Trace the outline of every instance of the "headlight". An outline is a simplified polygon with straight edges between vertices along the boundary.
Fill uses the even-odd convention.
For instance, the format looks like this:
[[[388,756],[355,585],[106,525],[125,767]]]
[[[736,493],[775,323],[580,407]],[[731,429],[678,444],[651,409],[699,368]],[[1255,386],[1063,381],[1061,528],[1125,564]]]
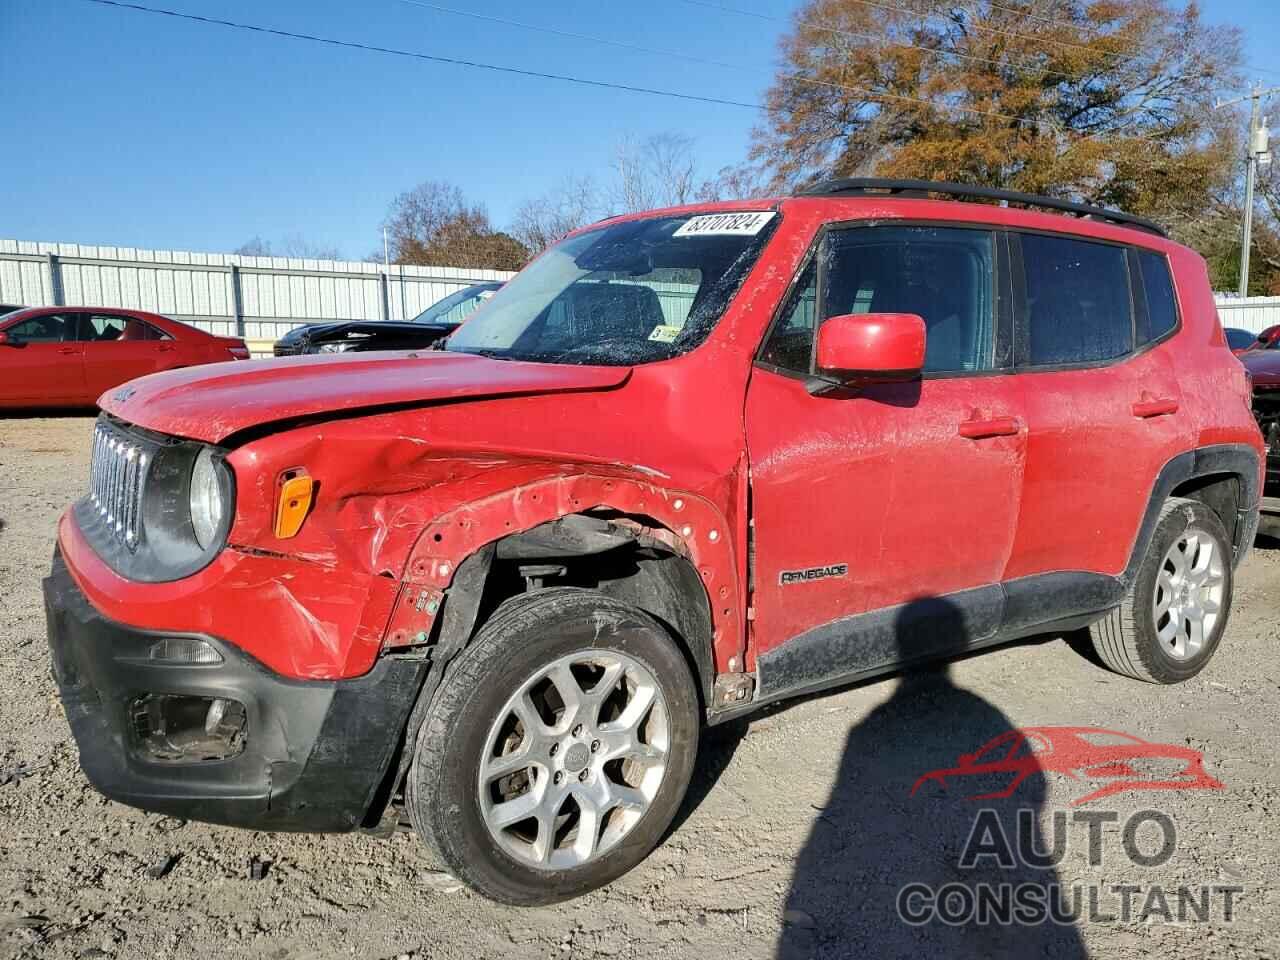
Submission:
[[[319,345],[318,352],[323,353],[336,353],[345,352],[354,348],[358,344],[350,341],[325,343]]]
[[[211,448],[204,447],[197,456],[192,467],[190,486],[190,515],[196,541],[202,550],[207,550],[214,542],[220,532],[227,505]]]
[[[166,437],[114,422],[104,415],[96,428],[92,455],[91,494],[77,501],[74,509],[77,523],[100,557],[119,573],[136,582],[169,582],[189,576],[211,563],[225,545],[235,513],[235,476],[223,449],[179,438]]]

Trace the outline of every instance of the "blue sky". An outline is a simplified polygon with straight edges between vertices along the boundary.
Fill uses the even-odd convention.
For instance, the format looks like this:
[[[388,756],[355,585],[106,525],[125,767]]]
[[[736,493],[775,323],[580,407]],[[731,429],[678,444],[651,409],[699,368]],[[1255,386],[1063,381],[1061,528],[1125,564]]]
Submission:
[[[0,237],[216,251],[234,248],[257,234],[276,243],[293,233],[360,259],[379,246],[378,228],[393,195],[427,178],[453,181],[504,226],[524,199],[546,191],[568,174],[602,173],[619,138],[671,131],[692,136],[704,175],[743,158],[758,114],[751,110],[577,86],[312,44],[69,0],[0,0],[0,110],[5,148],[0,153]],[[441,5],[743,66],[732,70],[483,22],[393,0],[138,0],[147,5],[378,45],[734,100],[759,101],[773,74],[781,24],[722,12],[687,0],[517,2],[513,0],[438,0]],[[1267,68],[1280,30],[1280,4],[1240,0],[1202,0],[1205,19],[1247,27],[1247,60]],[[725,0],[724,4],[786,18],[799,0]]]

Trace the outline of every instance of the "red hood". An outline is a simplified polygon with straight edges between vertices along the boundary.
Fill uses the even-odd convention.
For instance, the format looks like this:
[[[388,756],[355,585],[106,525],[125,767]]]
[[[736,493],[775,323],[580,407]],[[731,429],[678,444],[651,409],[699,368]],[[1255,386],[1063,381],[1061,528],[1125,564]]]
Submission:
[[[545,364],[499,360],[459,353],[435,352],[419,355],[369,353],[332,357],[310,356],[199,366],[146,376],[109,391],[98,399],[102,409],[129,422],[162,433],[216,443],[244,429],[278,421],[385,406],[421,404],[445,400],[609,389],[624,383],[631,368]]]
[[[1280,349],[1273,348],[1251,351],[1239,357],[1253,377],[1255,385],[1270,387],[1280,387]]]

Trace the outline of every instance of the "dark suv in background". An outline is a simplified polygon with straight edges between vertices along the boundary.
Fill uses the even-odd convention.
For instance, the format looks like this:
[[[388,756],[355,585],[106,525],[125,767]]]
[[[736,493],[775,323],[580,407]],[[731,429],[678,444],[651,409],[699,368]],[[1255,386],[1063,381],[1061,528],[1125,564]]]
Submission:
[[[503,285],[499,282],[486,282],[469,286],[441,299],[409,321],[339,321],[306,325],[289,331],[273,345],[273,354],[277,356],[318,353],[333,353],[426,348],[453,332],[469,314],[479,307]]]

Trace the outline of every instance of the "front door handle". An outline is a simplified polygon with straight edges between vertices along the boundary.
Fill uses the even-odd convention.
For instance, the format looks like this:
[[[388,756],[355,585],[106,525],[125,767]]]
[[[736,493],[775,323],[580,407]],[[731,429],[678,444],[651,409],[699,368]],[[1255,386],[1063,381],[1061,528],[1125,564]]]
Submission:
[[[980,439],[996,437],[1017,435],[1020,431],[1022,425],[1016,417],[1002,417],[990,419],[972,419],[961,422],[958,428],[959,435],[968,439]]]
[[[58,349],[59,354],[75,354],[80,352],[79,348],[74,346],[63,346]]]
[[[174,345],[170,344],[160,344],[157,348],[159,352],[170,352],[176,349]]]
[[[1157,398],[1153,399],[1146,397],[1134,403],[1132,407],[1132,412],[1135,417],[1142,419],[1147,419],[1175,414],[1179,408],[1178,400],[1171,398]]]

